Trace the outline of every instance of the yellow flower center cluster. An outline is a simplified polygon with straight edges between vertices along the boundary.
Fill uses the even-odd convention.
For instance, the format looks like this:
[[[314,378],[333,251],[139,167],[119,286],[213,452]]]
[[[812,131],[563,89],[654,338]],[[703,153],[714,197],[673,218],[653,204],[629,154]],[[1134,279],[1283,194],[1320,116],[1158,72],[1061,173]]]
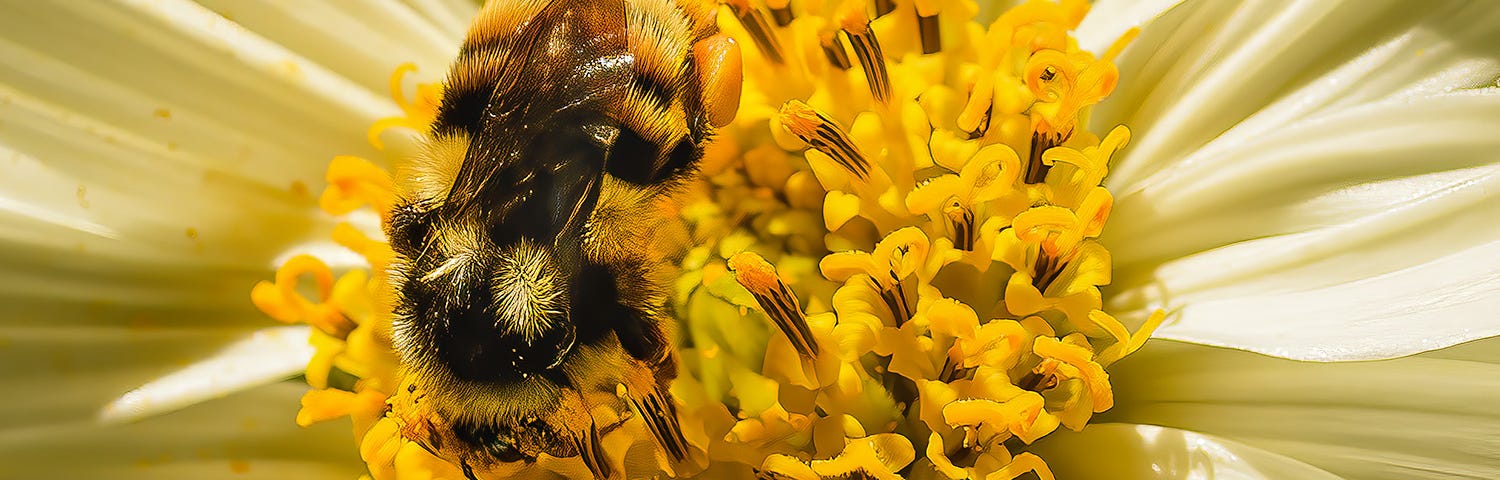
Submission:
[[[1163,317],[1157,314],[1133,333],[1103,309],[1100,290],[1111,278],[1110,254],[1098,241],[1114,199],[1102,185],[1111,155],[1128,143],[1129,131],[1119,126],[1101,139],[1084,129],[1089,107],[1110,93],[1118,77],[1111,60],[1131,35],[1100,57],[1079,49],[1069,34],[1089,7],[1081,0],[1031,0],[986,25],[973,21],[978,8],[969,0],[845,2],[729,1],[720,10],[719,26],[746,46],[746,83],[739,117],[707,148],[700,181],[688,187],[680,213],[698,242],[683,261],[673,304],[681,319],[680,376],[672,390],[692,447],[710,460],[706,468],[687,470],[712,479],[751,474],[778,479],[859,478],[1014,478],[1029,472],[1050,480],[1050,469],[1028,446],[1061,427],[1075,431],[1114,403],[1106,367],[1137,349]],[[295,257],[251,292],[255,304],[277,321],[310,323],[318,353],[309,366],[299,425],[350,416],[359,448],[373,478],[463,478],[463,473],[407,439],[409,427],[387,411],[424,393],[402,389],[391,341],[391,299],[384,275],[355,270],[337,276],[316,257]],[[376,165],[352,156],[333,160],[320,206],[335,216],[368,207],[385,216],[394,200],[390,174]],[[392,93],[406,114],[371,126],[372,145],[389,127],[424,129],[435,115],[442,86],[423,84],[409,101],[400,89],[407,66],[393,74]],[[364,256],[374,272],[383,272],[392,254],[389,246],[344,223],[334,230],[335,241]],[[606,440],[611,457],[649,439]],[[543,458],[552,472],[578,472],[567,460]],[[298,288],[308,276],[316,288]]]
[[[702,200],[684,209],[703,243],[687,260],[679,297],[693,347],[684,355],[697,382],[737,417],[718,449],[757,452],[715,458],[754,463],[769,478],[1014,478],[1028,472],[1052,479],[1045,462],[1026,447],[1061,427],[1077,431],[1114,403],[1106,367],[1140,347],[1162,316],[1156,315],[1133,334],[1103,309],[1099,287],[1111,282],[1110,254],[1098,241],[1114,199],[1102,185],[1111,155],[1128,143],[1129,131],[1119,126],[1100,139],[1083,128],[1089,108],[1111,92],[1119,75],[1110,60],[1130,38],[1129,34],[1101,58],[1080,49],[1069,34],[1088,9],[1083,1],[1032,0],[983,25],[972,21],[977,8],[969,1],[876,2],[873,14],[866,2],[801,2],[795,13],[782,2],[729,2],[719,25],[746,45],[747,84],[740,117],[707,154]]]

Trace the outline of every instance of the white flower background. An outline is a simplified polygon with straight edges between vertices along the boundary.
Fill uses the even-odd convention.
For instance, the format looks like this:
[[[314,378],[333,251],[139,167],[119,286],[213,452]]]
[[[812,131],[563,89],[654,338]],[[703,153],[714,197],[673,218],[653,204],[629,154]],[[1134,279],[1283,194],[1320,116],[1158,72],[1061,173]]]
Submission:
[[[1132,25],[1152,22],[1119,60],[1121,85],[1092,117],[1095,132],[1124,122],[1135,136],[1107,180],[1118,201],[1106,236],[1118,270],[1107,297],[1126,319],[1163,304],[1177,313],[1158,333],[1159,339],[1111,370],[1119,406],[1082,433],[1059,432],[1038,445],[1060,478],[1380,479],[1500,477],[1500,338],[1500,290],[1500,49],[1500,10],[1485,2],[1325,1],[1295,2],[1159,1],[1097,4],[1078,34],[1096,52]],[[270,277],[278,260],[295,251],[333,251],[323,239],[334,221],[315,209],[327,160],[340,153],[382,158],[363,141],[370,122],[399,112],[386,93],[390,71],[412,60],[429,79],[441,74],[475,7],[464,0],[264,1],[0,1],[0,386],[0,478],[356,478],[362,471],[345,422],[300,429],[292,423],[304,385],[288,379],[308,355],[300,330],[275,326],[248,302],[250,285]]]

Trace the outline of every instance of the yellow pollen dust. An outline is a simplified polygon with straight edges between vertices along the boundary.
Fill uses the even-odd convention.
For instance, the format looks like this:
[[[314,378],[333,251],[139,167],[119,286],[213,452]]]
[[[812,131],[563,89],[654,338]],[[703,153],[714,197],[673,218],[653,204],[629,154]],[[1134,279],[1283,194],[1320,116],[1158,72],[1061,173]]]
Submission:
[[[690,457],[708,459],[704,477],[721,478],[1053,478],[1048,462],[1030,446],[1080,429],[1115,403],[1108,368],[1144,345],[1166,316],[1159,311],[1133,330],[1103,308],[1113,270],[1108,249],[1100,241],[1114,198],[1102,185],[1112,156],[1129,143],[1129,130],[1120,125],[1099,138],[1085,123],[1091,107],[1109,95],[1120,80],[1112,60],[1137,33],[1133,29],[1100,56],[1081,50],[1071,35],[1089,8],[1084,0],[1028,0],[987,23],[976,22],[972,0],[786,1],[721,3],[717,23],[744,50],[744,89],[739,114],[705,151],[701,178],[687,184],[679,213],[697,242],[682,259],[670,306],[680,319],[673,409],[684,427]],[[425,425],[442,422],[420,402],[427,393],[402,381],[391,341],[392,308],[384,273],[394,254],[379,236],[342,223],[333,239],[367,259],[370,269],[336,273],[315,257],[297,256],[250,293],[255,305],[277,321],[311,324],[316,352],[306,376],[311,388],[295,421],[304,425],[348,416],[354,422],[354,443],[374,479],[464,478],[463,470],[434,456],[410,438],[431,436]],[[397,197],[387,168],[365,159],[342,156],[331,161],[320,206],[334,216],[368,208],[385,217]],[[378,121],[369,129],[369,143],[383,150],[382,134],[397,127],[423,132],[436,116],[443,86],[421,83],[407,96],[404,80],[416,67],[403,64],[389,79],[401,116]],[[651,438],[628,428],[604,435],[604,457],[614,459]],[[560,476],[587,470],[573,457],[538,462]],[[625,471],[626,478],[675,474],[664,471]]]

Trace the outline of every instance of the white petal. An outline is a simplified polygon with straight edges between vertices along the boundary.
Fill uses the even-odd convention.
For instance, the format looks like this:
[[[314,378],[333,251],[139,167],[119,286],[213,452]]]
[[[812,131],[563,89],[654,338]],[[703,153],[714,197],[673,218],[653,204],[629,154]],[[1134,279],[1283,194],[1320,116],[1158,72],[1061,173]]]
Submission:
[[[161,313],[139,310],[138,317],[106,310],[91,313],[86,309],[70,310],[54,309],[56,313],[91,319],[99,324],[70,327],[51,325],[0,325],[0,366],[0,382],[14,391],[27,393],[12,396],[5,409],[0,409],[0,428],[36,427],[74,422],[95,422],[102,408],[123,394],[202,359],[210,357],[254,334],[254,328],[181,326],[221,318],[198,312],[188,319],[176,320]],[[227,325],[253,323],[247,312],[243,317],[229,316],[221,317]],[[306,336],[298,340],[305,346]]]
[[[420,14],[405,2],[362,3],[347,11],[296,2],[220,2],[207,6],[178,0],[116,2],[3,2],[0,6],[0,266],[0,364],[0,383],[30,392],[19,407],[0,414],[0,426],[41,428],[71,421],[93,421],[100,408],[127,391],[207,356],[274,323],[250,305],[249,290],[258,281],[271,278],[274,261],[314,239],[325,239],[334,222],[315,207],[327,163],[334,155],[351,154],[382,160],[364,139],[371,121],[400,111],[387,97],[387,83],[394,64],[412,60],[439,76],[453,49],[472,4],[455,0],[415,2],[442,9]],[[303,351],[262,367],[269,369],[216,387],[216,393],[281,377],[292,362],[306,361]],[[387,64],[364,63],[375,50],[388,51]],[[225,17],[243,13],[251,29]]]
[[[1213,299],[1188,294],[1177,299],[1186,305],[1178,312],[1183,320],[1157,330],[1157,337],[1239,348],[1287,358],[1321,361],[1332,361],[1398,357],[1500,334],[1500,276],[1500,240],[1492,242],[1396,272],[1342,284],[1296,291],[1296,283],[1280,286],[1277,291]],[[1208,268],[1209,263],[1197,262],[1195,268]]]
[[[1439,351],[1406,358],[1368,362],[1324,363],[1299,362],[1246,352],[1155,340],[1140,351],[1110,369],[1116,389],[1116,409],[1106,414],[1109,421],[1155,424],[1206,433],[1286,455],[1347,478],[1378,479],[1451,478],[1500,478],[1500,391],[1500,339],[1488,339],[1452,352]]]
[[[307,326],[286,326],[261,330],[226,347],[222,350],[175,372],[159,377],[125,394],[104,407],[100,413],[100,419],[106,423],[127,422],[175,410],[244,389],[287,378],[303,371],[315,352],[308,341],[310,330]]]
[[[1285,456],[1209,435],[1176,429],[1148,425],[1106,424],[1094,423],[1079,432],[1060,430],[1046,437],[1031,449],[1045,460],[1057,478],[1073,480],[1176,480],[1199,479],[1230,480],[1338,480],[1337,476]]]
[[[1123,122],[1138,131],[1135,140],[1111,173],[1111,184],[1124,191],[1217,138],[1254,116],[1271,117],[1258,122],[1258,129],[1285,127],[1277,119],[1380,99],[1428,83],[1427,91],[1493,82],[1496,62],[1484,55],[1484,47],[1500,36],[1496,26],[1500,12],[1467,2],[1420,2],[1382,1],[1274,2],[1191,1],[1165,15],[1161,22],[1151,24],[1118,61],[1122,79],[1115,93],[1094,113],[1093,124],[1097,131]],[[1430,86],[1437,77],[1448,81]]]
[[[353,9],[351,4],[336,2],[244,2],[232,0],[208,0],[201,3],[215,12],[232,19],[238,24],[308,59],[374,91],[385,93],[390,73],[404,61],[418,64],[420,74],[433,79],[441,78],[451,58],[455,56],[470,17],[477,11],[477,3],[469,5],[461,20],[456,20],[457,12],[431,1],[421,9],[395,0],[366,0]]]
[[[1101,55],[1118,39],[1130,29],[1144,26],[1171,9],[1184,2],[1184,0],[1118,0],[1097,2],[1091,5],[1089,12],[1077,29],[1075,35],[1082,49]]]
[[[337,421],[302,429],[294,424],[300,394],[307,389],[302,385],[278,384],[194,407],[138,424],[107,426],[84,422],[41,427],[0,429],[0,451],[4,451],[0,474],[6,478],[126,479],[193,479],[216,478],[278,479],[330,479],[355,478],[365,471],[356,454],[348,421]]]
[[[1493,264],[1465,264],[1460,255],[1491,257],[1500,234],[1500,218],[1483,211],[1500,193],[1500,138],[1492,134],[1500,119],[1500,89],[1456,90],[1494,83],[1500,63],[1480,51],[1500,37],[1500,13],[1466,4],[1305,2],[1286,7],[1264,3],[1194,2],[1183,5],[1151,25],[1122,58],[1122,82],[1116,98],[1097,112],[1095,126],[1128,123],[1140,140],[1128,147],[1109,181],[1118,201],[1107,236],[1117,267],[1111,307],[1136,318],[1159,306],[1180,310],[1177,318],[1159,331],[1162,336],[1303,359],[1344,360],[1399,356],[1500,333],[1500,320],[1486,314],[1500,298]]]

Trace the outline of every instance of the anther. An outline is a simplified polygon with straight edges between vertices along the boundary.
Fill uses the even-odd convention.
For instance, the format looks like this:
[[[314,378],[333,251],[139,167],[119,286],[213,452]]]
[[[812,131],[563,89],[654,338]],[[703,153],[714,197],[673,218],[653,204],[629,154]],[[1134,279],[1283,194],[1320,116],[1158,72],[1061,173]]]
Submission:
[[[873,96],[878,102],[887,103],[891,96],[891,87],[889,77],[882,50],[873,32],[869,27],[869,20],[862,8],[849,8],[845,13],[841,22],[842,29],[849,38],[854,51],[863,68]]]
[[[968,139],[973,140],[984,136],[990,125],[993,107],[994,85],[994,78],[990,75],[981,75],[977,83],[970,89],[968,98],[963,109],[957,119],[957,126],[968,134]]]
[[[1044,251],[1038,251],[1038,257],[1035,263],[1032,282],[1039,292],[1045,293],[1050,286],[1060,275],[1066,266],[1066,262],[1062,260],[1049,255]]]
[[[793,100],[783,105],[780,111],[780,120],[783,126],[805,143],[830,157],[841,166],[861,180],[867,180],[870,174],[870,164],[866,157],[853,143],[845,132],[830,119],[801,101]]]
[[[1042,361],[1033,371],[1029,372],[1016,383],[1017,386],[1025,390],[1037,392],[1042,392],[1050,389],[1056,387],[1058,379],[1054,372],[1060,362],[1054,359],[1047,359]]]
[[[727,0],[726,3],[750,35],[762,53],[772,62],[778,64],[785,63],[781,45],[775,36],[765,15],[762,11],[754,7],[746,0]]]
[[[788,339],[800,355],[810,358],[818,353],[819,347],[811,332],[797,298],[779,277],[771,264],[758,254],[751,252],[742,252],[731,257],[728,261],[729,269],[734,272],[737,282],[750,291],[766,314]]]
[[[897,8],[894,0],[875,0],[874,3],[876,13],[876,17],[883,16],[892,12]]]
[[[779,27],[784,27],[790,24],[794,18],[790,5],[790,0],[768,0],[766,3],[771,13],[772,18]]]
[[[923,53],[928,55],[942,51],[940,25],[938,16],[939,8],[937,0],[917,0],[916,5],[918,26]]]
[[[949,225],[953,232],[954,247],[964,251],[971,251],[975,248],[977,234],[974,226],[975,218],[972,211],[955,202],[944,208],[944,213],[949,221]]]
[[[847,70],[853,67],[848,56],[845,43],[836,30],[826,30],[819,34],[820,45],[829,62],[837,68],[841,70]]]
[[[962,366],[962,360],[956,358],[962,354],[955,348],[950,350],[945,360],[944,366],[939,374],[939,380],[948,383],[967,378],[977,370],[977,367],[966,368]]]
[[[1069,139],[1071,135],[1071,131],[1056,133],[1043,131],[1034,126],[1030,149],[1030,155],[1024,182],[1030,184],[1042,183],[1051,167],[1043,163],[1042,156],[1047,150],[1060,145]]]
[[[880,293],[882,299],[892,314],[897,328],[901,326],[912,317],[912,309],[899,277],[893,271],[889,273],[890,281],[888,285],[871,277],[871,283]]]

